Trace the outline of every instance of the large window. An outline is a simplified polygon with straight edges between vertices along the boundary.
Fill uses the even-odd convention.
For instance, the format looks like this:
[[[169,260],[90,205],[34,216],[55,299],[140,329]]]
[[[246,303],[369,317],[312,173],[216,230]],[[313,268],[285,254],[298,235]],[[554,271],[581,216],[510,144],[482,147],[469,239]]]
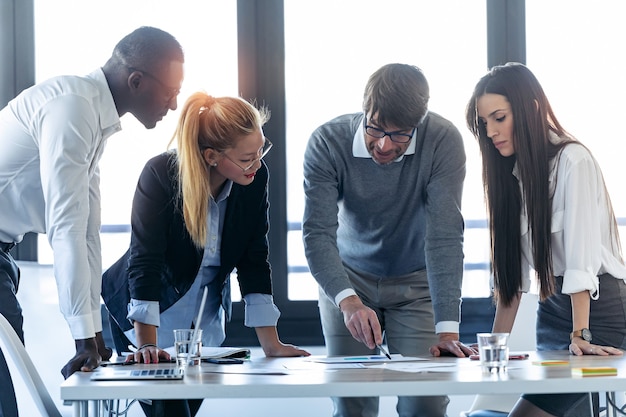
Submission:
[[[237,33],[235,0],[208,1],[180,0],[175,2],[160,0],[110,0],[103,2],[87,2],[72,0],[35,0],[36,81],[60,74],[87,74],[105,63],[117,42],[125,35],[140,26],[155,26],[167,31],[177,38],[185,52],[185,78],[178,101],[179,109],[191,93],[202,90],[216,96],[237,95]],[[108,139],[107,148],[101,161],[102,223],[103,267],[107,268],[125,252],[129,243],[128,227],[134,190],[141,170],[148,159],[164,151],[174,131],[179,111],[171,112],[152,130],[146,130],[130,113],[122,117],[122,131]],[[39,235],[39,263],[52,263],[51,251],[45,235]]]
[[[301,224],[304,199],[302,187],[302,157],[308,137],[316,127],[337,115],[360,111],[364,85],[369,75],[385,63],[402,62],[422,67],[431,87],[430,109],[453,121],[463,135],[467,157],[467,170],[462,209],[466,221],[464,297],[488,296],[489,254],[478,147],[465,126],[464,109],[473,87],[487,69],[488,39],[510,39],[487,31],[487,26],[508,25],[517,18],[506,13],[495,20],[486,12],[513,3],[521,7],[517,0],[417,0],[320,0],[308,3],[296,0],[231,0],[215,1],[185,0],[113,0],[98,3],[73,0],[35,0],[36,80],[64,73],[88,73],[105,62],[117,40],[141,24],[162,27],[178,38],[186,51],[186,73],[179,105],[195,90],[204,90],[215,95],[247,94],[249,84],[260,103],[267,104],[265,85],[275,94],[268,101],[275,104],[274,131],[277,151],[268,158],[275,191],[270,193],[275,294],[283,315],[278,326],[289,325],[303,340],[288,338],[296,343],[313,343],[306,338],[319,323],[316,306],[317,286],[309,272],[302,245]],[[618,0],[598,0],[590,7],[566,0],[526,0],[526,62],[539,77],[563,125],[590,147],[601,164],[622,228],[626,223],[626,194],[621,191],[621,164],[616,162],[623,143],[618,123],[626,107],[620,99],[626,92],[626,85],[618,64],[624,61],[624,48],[626,7]],[[139,172],[147,159],[165,150],[176,124],[179,112],[172,112],[152,130],[146,130],[129,114],[122,118],[123,131],[110,138],[101,164],[103,204],[103,263],[106,268],[126,250],[132,198]],[[45,236],[40,236],[39,261],[47,264],[52,260]],[[286,124],[282,125],[282,105],[284,104]],[[284,16],[284,46],[280,38]],[[286,194],[279,183],[286,177]],[[278,229],[288,223],[286,236]],[[283,80],[281,48],[285,54]],[[253,343],[251,338],[232,343]]]
[[[431,95],[429,108],[452,121],[464,135],[467,155],[467,176],[464,193],[463,212],[468,224],[466,235],[466,266],[464,296],[488,296],[488,237],[484,228],[485,215],[480,177],[480,163],[477,146],[465,126],[464,110],[475,83],[487,70],[486,9],[484,0],[407,1],[391,0],[383,2],[371,0],[315,1],[315,7],[305,7],[299,2],[285,2],[286,91],[287,111],[288,220],[290,224],[288,255],[289,269],[288,292],[290,300],[312,300],[317,298],[317,287],[308,270],[302,244],[301,223],[304,201],[302,169],[303,152],[309,136],[317,126],[341,114],[361,111],[363,91],[369,75],[386,63],[398,62],[416,65],[423,70],[429,82]]]

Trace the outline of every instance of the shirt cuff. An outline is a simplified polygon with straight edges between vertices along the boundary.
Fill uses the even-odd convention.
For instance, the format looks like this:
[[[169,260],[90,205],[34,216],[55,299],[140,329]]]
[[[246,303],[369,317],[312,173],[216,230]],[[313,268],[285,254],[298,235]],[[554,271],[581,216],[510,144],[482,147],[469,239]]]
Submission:
[[[159,302],[157,301],[147,301],[132,299],[128,305],[128,312],[127,317],[131,322],[138,321],[138,322],[159,327],[160,323]]]
[[[93,314],[87,314],[83,315],[70,317],[65,317],[70,329],[73,339],[76,340],[91,338],[95,337],[96,330],[94,324],[93,318]]]
[[[589,291],[592,300],[597,300],[599,297],[599,278],[595,275],[585,271],[577,270],[570,270],[565,271],[563,278],[563,283],[561,292],[564,294],[571,294],[585,291]]]
[[[94,322],[94,327],[95,333],[103,332],[101,308],[97,308],[99,309],[92,311],[93,318]]]
[[[350,296],[356,295],[356,293],[353,288],[350,288],[343,290],[336,295],[335,298],[335,303],[338,308],[339,306],[341,301]]]
[[[252,293],[254,294],[248,294],[243,297],[245,304],[245,312],[244,325],[248,327],[259,327],[276,326],[280,316],[280,312],[277,306],[273,302],[273,297],[268,294]]]
[[[459,323],[454,321],[440,321],[442,322],[438,322],[435,326],[435,330],[436,334],[445,333],[459,333]]]

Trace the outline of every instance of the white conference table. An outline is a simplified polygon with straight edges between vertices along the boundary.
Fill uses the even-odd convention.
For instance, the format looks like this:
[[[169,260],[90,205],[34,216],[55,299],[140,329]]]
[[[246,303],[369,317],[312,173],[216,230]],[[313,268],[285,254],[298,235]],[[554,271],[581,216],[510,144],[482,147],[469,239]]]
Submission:
[[[549,352],[530,352],[530,359],[509,361],[509,370],[503,374],[492,375],[483,373],[478,362],[465,358],[427,358],[419,363],[437,364],[442,366],[419,372],[404,372],[382,368],[348,369],[329,369],[334,366],[310,362],[303,358],[255,358],[242,365],[220,365],[206,364],[191,368],[183,380],[131,381],[90,381],[90,373],[77,372],[61,384],[61,399],[74,405],[74,416],[85,417],[96,414],[101,400],[145,398],[154,399],[209,398],[297,398],[343,396],[348,397],[361,396],[454,395],[589,392],[626,391],[626,356],[574,356],[565,351]],[[602,376],[584,377],[572,375],[572,368],[609,366],[617,368],[618,376]],[[533,361],[554,359],[570,361],[568,365],[552,366],[535,365]],[[154,364],[150,365],[131,365],[138,368],[151,368],[167,366],[172,364]],[[278,374],[266,374],[274,370]]]

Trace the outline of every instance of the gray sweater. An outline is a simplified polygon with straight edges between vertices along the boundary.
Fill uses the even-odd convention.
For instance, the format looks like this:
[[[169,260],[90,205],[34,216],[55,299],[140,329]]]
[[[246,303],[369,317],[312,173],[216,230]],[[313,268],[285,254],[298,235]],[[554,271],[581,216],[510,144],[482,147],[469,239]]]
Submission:
[[[369,158],[354,157],[352,149],[355,133],[362,128],[363,113],[340,116],[317,128],[309,139],[304,158],[304,187],[306,199],[303,223],[303,237],[306,256],[313,276],[328,296],[333,300],[338,293],[352,287],[342,264],[352,268],[390,280],[426,268],[435,316],[435,323],[446,321],[458,322],[460,318],[460,301],[463,267],[463,237],[464,223],[461,213],[461,200],[465,169],[465,152],[461,135],[453,124],[431,111],[418,127],[415,153],[383,167]]]

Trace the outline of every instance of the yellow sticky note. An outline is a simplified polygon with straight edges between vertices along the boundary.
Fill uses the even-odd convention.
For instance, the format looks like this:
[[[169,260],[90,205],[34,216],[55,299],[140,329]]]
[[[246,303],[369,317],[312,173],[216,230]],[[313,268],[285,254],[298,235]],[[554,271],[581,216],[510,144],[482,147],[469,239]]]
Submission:
[[[548,366],[557,366],[568,365],[570,361],[560,360],[542,360],[540,361],[533,361],[532,363],[533,365]]]
[[[613,376],[617,375],[617,369],[613,367],[580,367],[576,368],[572,368],[572,374],[579,376]]]

